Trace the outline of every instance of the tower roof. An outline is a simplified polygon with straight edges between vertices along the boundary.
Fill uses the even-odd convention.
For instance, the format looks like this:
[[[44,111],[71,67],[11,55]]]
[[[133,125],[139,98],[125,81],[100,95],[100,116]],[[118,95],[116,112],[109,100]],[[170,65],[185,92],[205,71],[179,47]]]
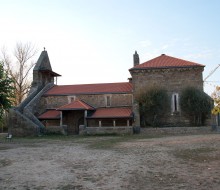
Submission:
[[[52,71],[52,69],[49,58],[47,51],[44,49],[41,53],[41,54],[33,70],[34,71],[46,72],[51,74],[53,76],[62,76],[60,75],[59,74]]]
[[[34,68],[34,70],[48,70],[52,71],[52,68],[50,62],[49,57],[47,53],[48,52],[44,50],[43,52],[42,50],[40,57],[39,57],[37,62]]]

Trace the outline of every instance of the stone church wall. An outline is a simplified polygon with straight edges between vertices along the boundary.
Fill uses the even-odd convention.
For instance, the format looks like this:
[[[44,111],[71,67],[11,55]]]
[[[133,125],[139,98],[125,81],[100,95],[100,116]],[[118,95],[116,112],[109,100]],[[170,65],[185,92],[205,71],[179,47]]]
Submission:
[[[189,124],[189,120],[181,113],[181,109],[178,105],[179,109],[175,114],[172,110],[172,95],[175,93],[179,94],[178,95],[178,100],[181,95],[182,90],[187,87],[192,86],[190,87],[195,87],[201,90],[203,90],[203,81],[202,76],[203,68],[195,67],[197,68],[183,68],[165,69],[143,70],[133,70],[131,71],[134,94],[134,99],[146,89],[150,87],[156,86],[164,88],[168,91],[168,95],[170,99],[171,104],[170,105],[170,110],[166,115],[166,117],[162,118],[163,123],[167,126],[188,126]]]
[[[133,88],[135,93],[139,92],[141,89],[156,85],[159,86],[163,87],[167,89],[169,93],[176,92],[180,92],[186,87],[190,86],[195,87],[201,90],[203,90],[203,83],[202,74],[203,68],[181,68],[179,69],[165,69],[145,70],[136,70],[132,71],[132,78]]]
[[[47,109],[55,109],[67,104],[68,104],[68,97],[66,96],[42,96],[38,107],[38,112],[41,113],[45,111]]]
[[[110,96],[110,105],[109,107],[127,106],[131,106],[132,104],[132,94],[100,94],[98,95],[81,95],[77,96],[78,98],[95,107],[106,107],[106,100],[107,96]]]
[[[67,96],[43,96],[40,101],[38,108],[38,113],[42,113],[47,109],[53,109],[58,108],[69,103],[75,99],[78,98],[84,101],[92,106],[96,108],[99,107],[106,107],[106,97],[109,96],[111,100],[110,107],[127,106],[132,106],[132,94],[100,94],[96,95],[79,95],[73,96],[75,95]]]

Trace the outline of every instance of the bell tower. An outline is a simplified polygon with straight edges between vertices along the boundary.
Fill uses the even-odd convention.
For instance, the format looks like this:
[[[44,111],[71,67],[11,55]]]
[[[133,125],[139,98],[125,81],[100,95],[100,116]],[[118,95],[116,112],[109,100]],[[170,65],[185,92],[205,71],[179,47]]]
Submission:
[[[47,51],[46,52],[45,47],[43,51],[42,51],[40,56],[33,70],[33,81],[31,87],[30,93],[34,91],[36,89],[41,89],[49,83],[53,83],[54,85],[54,78],[62,75],[60,75],[52,71],[52,69],[49,58]]]

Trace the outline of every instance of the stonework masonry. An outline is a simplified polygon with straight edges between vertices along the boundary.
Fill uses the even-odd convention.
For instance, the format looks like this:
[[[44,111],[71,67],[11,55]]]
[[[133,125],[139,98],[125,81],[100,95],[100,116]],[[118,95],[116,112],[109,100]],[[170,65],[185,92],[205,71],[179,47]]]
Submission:
[[[133,90],[134,102],[136,102],[136,97],[148,88],[155,86],[163,88],[167,90],[170,101],[174,93],[180,97],[183,89],[187,87],[194,87],[200,90],[203,90],[203,76],[202,78],[203,67],[190,67],[188,68],[169,68],[157,69],[159,68],[153,69],[138,69],[130,70],[132,77]],[[170,105],[170,112],[166,113],[166,117],[162,118],[164,125],[171,126],[189,126],[190,124],[189,119],[184,116],[181,112],[181,108],[177,113],[172,113],[172,105]],[[133,108],[133,112],[135,112],[137,117],[139,111],[139,106],[134,104]],[[140,119],[136,119],[135,124],[136,126],[140,126]]]
[[[203,90],[203,81],[202,76],[203,68],[180,68],[176,69],[167,69],[145,70],[137,70],[131,71],[134,94],[137,93],[143,89],[154,86],[154,85],[162,87],[168,90],[169,93],[176,92],[180,92],[186,87],[190,87],[188,86],[199,88],[197,89]]]
[[[148,88],[155,86],[165,88],[171,101],[170,110],[162,120],[168,126],[189,126],[189,120],[182,114],[180,106],[176,105],[177,110],[173,110],[173,97],[175,97],[175,104],[177,104],[183,89],[187,87],[194,87],[203,91],[203,78],[202,74],[205,66],[199,64],[164,55],[158,57],[142,64],[139,63],[139,57],[136,51],[133,57],[134,63],[134,67],[129,70],[132,77],[126,84],[126,89],[123,83],[117,83],[117,90],[112,90],[106,91],[105,86],[102,85],[102,90],[99,91],[90,86],[91,91],[85,89],[81,94],[71,90],[65,93],[59,93],[60,91],[54,94],[46,93],[49,90],[55,88],[54,77],[61,76],[52,71],[47,51],[43,50],[37,62],[33,72],[33,81],[29,97],[16,108],[10,110],[9,119],[9,132],[16,136],[24,136],[37,135],[41,129],[51,127],[54,131],[61,130],[70,134],[78,134],[81,126],[82,129],[86,129],[86,134],[126,133],[131,134],[136,130],[140,129],[140,120],[139,105],[137,101],[137,95]],[[98,117],[92,118],[91,115],[103,109],[108,110],[114,110],[114,113],[110,112],[112,115],[103,117]],[[54,108],[53,112],[60,114],[61,117],[47,118],[43,117],[43,120],[39,120],[38,116],[52,111],[46,111]],[[57,110],[62,106],[69,104],[72,105],[79,100],[88,106],[82,105],[79,107],[72,107],[67,110]],[[124,108],[125,106],[128,111],[125,116],[119,116],[124,111],[116,112],[115,109]],[[106,82],[104,85],[111,84]],[[79,84],[76,88],[80,88]],[[88,117],[87,113],[91,114]]]
[[[44,129],[44,126],[38,119],[35,115],[36,115],[36,111],[40,101],[42,94],[43,94],[54,84],[47,84],[42,90],[40,89],[36,89],[36,92],[33,92],[33,98],[29,98],[24,101],[18,108],[14,108],[10,110],[9,119],[9,125],[8,123],[9,132],[15,135],[16,136],[24,136],[37,135],[40,133],[40,129]],[[32,97],[32,95],[29,96]]]
[[[106,97],[109,96],[110,96],[111,102],[111,107],[125,106],[132,106],[133,96],[132,94],[96,94],[80,95],[76,95],[72,94],[74,95],[64,96],[44,96],[42,97],[37,109],[39,113],[41,113],[46,109],[56,109],[66,104],[68,104],[75,99],[77,99],[77,98],[84,101],[95,108],[100,107],[106,107]],[[71,101],[71,96],[74,99],[72,100]]]

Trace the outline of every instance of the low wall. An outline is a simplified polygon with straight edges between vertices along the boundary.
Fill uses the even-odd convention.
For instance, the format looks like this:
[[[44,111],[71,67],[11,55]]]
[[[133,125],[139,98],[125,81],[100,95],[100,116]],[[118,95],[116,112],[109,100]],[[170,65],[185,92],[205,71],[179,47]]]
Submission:
[[[141,134],[152,135],[174,135],[191,134],[200,134],[215,133],[220,132],[220,128],[219,127],[213,128],[210,126],[206,126],[208,127],[176,127],[158,128],[141,128]]]
[[[80,130],[80,134],[94,135],[105,134],[133,134],[133,127],[131,126],[127,127],[87,127],[83,129],[82,128],[81,126]]]
[[[66,135],[67,133],[66,134],[67,128],[67,126],[65,125],[61,126],[49,126],[45,127],[44,132],[46,134],[61,134]]]

